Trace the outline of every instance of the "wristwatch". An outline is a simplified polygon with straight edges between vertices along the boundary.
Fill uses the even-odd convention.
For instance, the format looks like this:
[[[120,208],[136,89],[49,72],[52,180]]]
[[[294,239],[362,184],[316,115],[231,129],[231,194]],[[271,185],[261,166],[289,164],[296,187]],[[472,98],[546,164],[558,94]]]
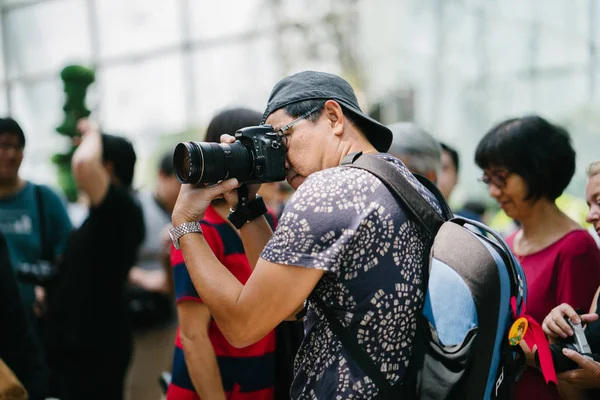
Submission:
[[[180,246],[179,239],[184,235],[190,233],[201,233],[202,235],[202,230],[201,226],[199,222],[186,222],[181,224],[176,227],[169,228],[169,234],[175,249],[179,250]]]

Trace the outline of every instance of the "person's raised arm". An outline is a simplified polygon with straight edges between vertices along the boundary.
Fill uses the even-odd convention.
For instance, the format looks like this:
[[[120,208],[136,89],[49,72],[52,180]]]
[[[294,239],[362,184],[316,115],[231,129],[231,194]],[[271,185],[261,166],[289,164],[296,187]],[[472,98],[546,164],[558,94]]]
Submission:
[[[97,125],[86,119],[82,119],[78,124],[78,128],[82,133],[82,139],[72,158],[72,168],[74,177],[78,187],[86,193],[90,199],[92,205],[96,206],[102,203],[108,192],[110,184],[110,177],[103,165],[102,150],[102,141],[101,134]]]

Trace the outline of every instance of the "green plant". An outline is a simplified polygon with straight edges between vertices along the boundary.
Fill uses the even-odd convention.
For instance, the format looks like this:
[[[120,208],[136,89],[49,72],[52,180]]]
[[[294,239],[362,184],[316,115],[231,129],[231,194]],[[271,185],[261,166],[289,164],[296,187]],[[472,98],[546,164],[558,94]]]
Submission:
[[[60,75],[64,84],[65,102],[63,108],[65,115],[63,122],[55,130],[60,134],[66,136],[71,139],[79,135],[77,128],[77,123],[79,119],[90,115],[90,110],[85,107],[85,99],[88,87],[95,81],[95,75],[94,71],[86,67],[75,65],[69,65],[62,70]],[[57,166],[58,180],[59,185],[70,202],[77,201],[77,188],[71,170],[71,158],[76,148],[74,144],[66,153],[57,153],[52,156],[53,163]]]

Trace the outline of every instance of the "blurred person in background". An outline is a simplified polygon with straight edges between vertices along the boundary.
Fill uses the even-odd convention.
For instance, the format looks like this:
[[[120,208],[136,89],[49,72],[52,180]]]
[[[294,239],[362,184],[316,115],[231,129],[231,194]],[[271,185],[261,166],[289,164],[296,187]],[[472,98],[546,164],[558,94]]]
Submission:
[[[484,220],[486,212],[486,205],[482,202],[475,200],[468,200],[463,206],[456,214],[466,218],[474,220],[480,222],[485,222]]]
[[[538,116],[509,119],[495,126],[482,138],[476,150],[475,161],[484,172],[482,180],[487,184],[490,196],[496,200],[508,216],[518,221],[521,229],[507,238],[507,242],[524,269],[528,284],[527,313],[541,324],[546,316],[553,308],[562,303],[570,304],[575,308],[587,309],[600,283],[600,252],[587,231],[560,210],[555,202],[569,183],[575,171],[575,154],[568,132]],[[540,372],[531,367],[526,369],[517,383],[513,397],[517,400],[535,398],[541,400],[560,398],[555,385],[547,386]]]
[[[59,258],[64,251],[72,226],[64,204],[57,194],[47,186],[35,184],[23,179],[19,175],[25,144],[25,135],[18,123],[13,118],[0,118],[0,230],[5,236],[9,251],[12,266],[17,270],[35,270],[44,257],[55,259]],[[28,317],[37,333],[37,323],[33,315],[36,298],[33,283],[19,281],[19,289]],[[43,290],[38,287],[37,291],[43,298]],[[46,248],[42,249],[43,240]],[[40,215],[43,214],[43,222]]]
[[[24,306],[21,300],[17,283],[10,259],[8,249],[4,235],[0,231],[0,321],[4,321],[0,330],[0,359],[9,367],[26,389],[30,400],[45,400],[48,381],[48,368],[45,362],[41,346],[34,332],[30,321],[27,317]]]
[[[255,344],[241,348],[234,347],[227,340],[213,319],[209,310],[195,289],[188,272],[182,252],[173,246],[171,256],[174,274],[179,325],[173,362],[172,379],[167,392],[167,400],[222,399],[274,399],[275,372],[275,356],[276,338],[273,330]],[[224,199],[214,199],[200,222],[208,245],[216,257],[241,284],[245,284],[252,273],[252,265],[248,262],[238,230],[226,219],[231,209],[229,205]],[[224,111],[216,115],[209,124],[205,138],[206,142],[220,142],[220,136],[225,133],[232,134],[242,127],[259,125],[261,118],[261,113],[247,109],[237,108]]]
[[[400,159],[411,172],[424,176],[436,184],[442,170],[441,147],[439,143],[435,138],[412,122],[399,122],[387,126],[393,132],[393,141],[388,153]]]
[[[132,144],[125,138],[101,133],[96,125],[85,119],[80,121],[78,127],[82,134],[81,141],[72,158],[73,175],[80,191],[84,192],[89,200],[89,216],[70,238],[60,264],[60,274],[56,282],[49,286],[47,292],[47,313],[45,319],[46,345],[51,372],[52,394],[62,400],[118,400],[123,398],[125,376],[132,350],[132,335],[124,292],[130,269],[136,260],[138,251],[144,236],[143,216],[140,208],[134,199],[131,189],[136,159]]]
[[[444,143],[440,142],[442,150],[441,154],[442,164],[442,168],[438,178],[437,185],[440,190],[446,199],[449,200],[452,193],[458,182],[459,175],[460,161],[459,154],[455,149]]]
[[[169,257],[171,241],[166,233],[171,224],[171,214],[179,192],[180,184],[174,175],[173,160],[173,153],[170,149],[160,160],[154,191],[147,190],[138,192],[137,197],[142,209],[146,234],[139,252],[139,257],[134,267],[129,271],[129,286],[127,292],[129,311],[134,332],[134,350],[132,362],[128,374],[127,391],[129,400],[142,400],[159,399],[161,395],[160,387],[155,383],[162,372],[171,369],[172,345],[177,327],[172,292],[172,274]]]

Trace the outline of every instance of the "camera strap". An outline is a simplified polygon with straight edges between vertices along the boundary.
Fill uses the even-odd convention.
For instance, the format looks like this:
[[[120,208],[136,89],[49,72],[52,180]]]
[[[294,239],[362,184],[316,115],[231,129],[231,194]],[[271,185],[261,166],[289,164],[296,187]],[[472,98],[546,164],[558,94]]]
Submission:
[[[49,246],[46,229],[47,228],[46,223],[45,212],[43,202],[42,190],[40,185],[36,185],[34,186],[38,218],[39,216],[40,238],[40,245],[41,253],[39,259],[48,261],[52,262],[54,257],[53,256],[53,252],[50,246]]]
[[[231,210],[227,217],[228,220],[238,229],[248,222],[253,220],[263,215],[267,212],[267,209],[263,199],[257,195],[255,200],[249,200],[249,191],[247,185],[242,185],[237,189],[238,197],[238,204],[235,210]]]
[[[249,190],[247,185],[246,184],[242,184],[237,190],[238,198],[238,204],[236,208],[236,209],[245,208],[247,207],[250,201],[249,200]]]

